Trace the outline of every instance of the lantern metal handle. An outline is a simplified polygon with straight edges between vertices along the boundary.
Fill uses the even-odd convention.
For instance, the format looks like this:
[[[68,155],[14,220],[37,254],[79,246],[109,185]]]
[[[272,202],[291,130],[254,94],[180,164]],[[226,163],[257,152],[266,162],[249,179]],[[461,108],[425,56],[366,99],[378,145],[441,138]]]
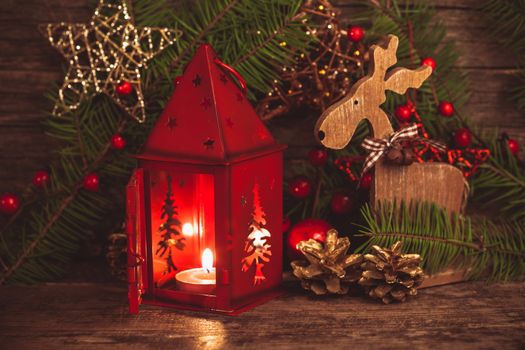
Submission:
[[[248,95],[247,94],[247,86],[245,81],[243,77],[232,67],[223,62],[219,59],[215,57],[214,62],[217,64],[233,75],[237,80],[242,90],[244,96]]]

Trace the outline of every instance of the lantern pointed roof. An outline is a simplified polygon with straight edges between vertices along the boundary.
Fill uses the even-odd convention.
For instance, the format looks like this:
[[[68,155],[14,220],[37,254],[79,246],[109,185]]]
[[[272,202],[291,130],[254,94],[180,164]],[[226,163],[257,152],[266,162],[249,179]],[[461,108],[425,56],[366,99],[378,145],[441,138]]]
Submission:
[[[281,148],[275,141],[258,116],[238,84],[234,75],[225,68],[210,45],[203,44],[197,50],[193,58],[186,67],[183,76],[176,78],[175,90],[149,136],[142,153],[138,158],[206,164],[222,164]]]

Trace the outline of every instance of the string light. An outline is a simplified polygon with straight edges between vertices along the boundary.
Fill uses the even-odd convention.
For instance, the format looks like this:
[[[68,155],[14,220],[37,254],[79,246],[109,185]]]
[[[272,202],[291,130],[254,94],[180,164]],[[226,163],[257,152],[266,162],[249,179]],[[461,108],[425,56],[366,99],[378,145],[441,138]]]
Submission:
[[[95,93],[104,93],[111,97],[113,101],[139,122],[144,122],[145,118],[144,98],[142,92],[139,68],[146,66],[147,62],[157,55],[168,46],[173,44],[182,33],[178,30],[152,27],[137,28],[134,25],[124,0],[115,6],[114,1],[100,0],[89,25],[69,23],[49,24],[43,27],[44,32],[51,44],[68,60],[70,65],[58,94],[58,99],[53,111],[54,115],[61,116],[78,108],[82,100]],[[118,95],[118,85],[124,82],[130,84],[132,88],[132,94]]]
[[[307,25],[306,18],[302,20],[304,33],[315,38],[315,46],[307,53],[297,51],[294,65],[282,67],[281,79],[279,83],[274,83],[273,89],[274,93],[263,98],[256,109],[263,120],[268,120],[278,115],[286,113],[291,107],[306,106],[322,111],[334,102],[345,95],[351,85],[350,75],[359,73],[357,68],[365,58],[361,53],[364,48],[361,43],[355,43],[349,40],[344,29],[340,27],[337,11],[327,0],[305,1],[298,16],[303,15],[309,19]]]

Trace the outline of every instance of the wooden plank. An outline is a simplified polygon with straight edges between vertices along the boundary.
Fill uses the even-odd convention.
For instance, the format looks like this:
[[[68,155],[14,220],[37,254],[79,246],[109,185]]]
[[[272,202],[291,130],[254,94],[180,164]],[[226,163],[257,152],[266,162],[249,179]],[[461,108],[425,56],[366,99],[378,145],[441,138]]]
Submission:
[[[420,349],[517,349],[525,347],[525,283],[495,284],[465,283],[421,290],[418,296],[405,303],[387,305],[361,296],[315,297],[300,289],[297,282],[287,285],[288,294],[235,317],[215,314],[193,312],[142,305],[139,315],[127,314],[126,286],[90,284],[54,284],[28,287],[10,286],[0,288],[0,337],[3,349],[52,349],[56,348],[79,349],[159,349],[226,348],[317,349],[321,348],[348,349],[349,344],[356,348],[391,349],[403,348]]]

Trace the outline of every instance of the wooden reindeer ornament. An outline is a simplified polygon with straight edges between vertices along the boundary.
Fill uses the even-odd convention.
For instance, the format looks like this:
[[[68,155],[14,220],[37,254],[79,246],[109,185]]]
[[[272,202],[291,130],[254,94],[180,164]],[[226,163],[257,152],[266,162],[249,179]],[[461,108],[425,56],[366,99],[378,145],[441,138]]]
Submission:
[[[397,61],[396,55],[399,39],[395,36],[389,34],[386,47],[375,45],[370,48],[370,56],[372,60],[368,74],[357,82],[344,98],[327,109],[321,116],[316,124],[315,133],[319,141],[326,147],[334,149],[342,149],[349,143],[360,121],[366,119],[369,123],[374,138],[383,139],[388,137],[394,132],[391,123],[387,115],[380,107],[386,100],[386,89],[399,94],[404,94],[408,88],[418,88],[432,74],[432,68],[428,66],[422,66],[414,70],[403,68],[396,68],[387,73],[388,68],[392,67]],[[398,166],[386,164],[384,157],[375,164],[375,179],[372,186],[371,199],[372,203],[381,202],[432,202],[451,211],[461,212],[466,201],[467,185],[460,170],[448,164],[442,163],[417,163],[407,166]]]

